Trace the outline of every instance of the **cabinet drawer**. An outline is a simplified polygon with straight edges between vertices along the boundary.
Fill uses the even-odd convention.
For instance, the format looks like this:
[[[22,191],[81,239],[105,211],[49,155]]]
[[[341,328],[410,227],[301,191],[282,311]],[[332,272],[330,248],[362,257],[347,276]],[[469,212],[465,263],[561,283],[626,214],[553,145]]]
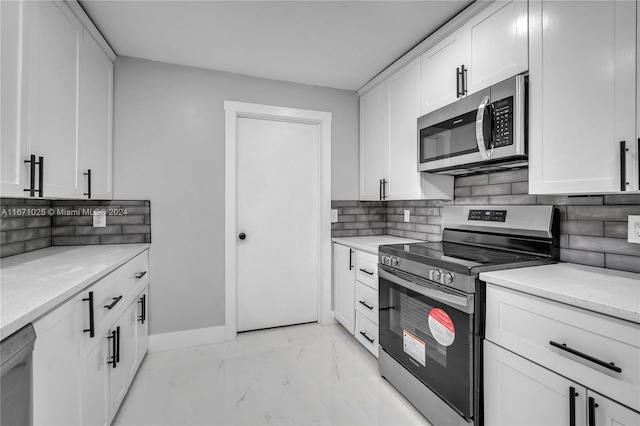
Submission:
[[[356,312],[356,322],[355,335],[356,339],[366,347],[374,356],[378,357],[378,348],[379,344],[378,339],[378,325],[374,323],[359,312]]]
[[[636,324],[522,293],[488,284],[486,296],[486,335],[487,339],[585,386],[599,392],[636,410],[640,410],[640,327]],[[617,372],[598,364],[595,360],[612,363],[622,371]],[[571,353],[567,348],[580,353]],[[589,360],[586,356],[594,358]]]
[[[124,308],[129,305],[133,297],[139,293],[149,282],[148,269],[148,251],[145,251],[101,279],[83,293],[84,309],[84,322],[86,330],[90,328],[89,300],[92,296],[94,329],[96,337],[103,329],[113,324],[122,313]],[[91,338],[88,331],[85,335],[85,341]]]
[[[356,282],[355,305],[356,312],[360,313],[375,324],[378,324],[378,318],[379,314],[378,309],[378,292],[372,288],[360,282]]]
[[[356,260],[356,280],[371,287],[377,291],[378,287],[378,274],[377,263],[378,261],[377,256],[365,252],[357,251]]]

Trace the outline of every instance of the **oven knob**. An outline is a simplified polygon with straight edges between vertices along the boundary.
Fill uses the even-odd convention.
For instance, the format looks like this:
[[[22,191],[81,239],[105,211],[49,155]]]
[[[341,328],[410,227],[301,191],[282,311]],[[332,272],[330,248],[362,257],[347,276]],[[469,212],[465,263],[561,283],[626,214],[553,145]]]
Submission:
[[[394,267],[398,265],[399,261],[397,257],[393,256],[392,258],[391,256],[390,263],[391,261],[391,266],[395,266]]]
[[[390,256],[388,256],[386,255],[382,257],[382,263],[385,265],[390,265],[391,261],[390,263]]]
[[[437,269],[434,269],[429,271],[430,280],[440,282],[441,272],[441,271]]]
[[[449,285],[453,282],[453,277],[451,273],[445,272],[446,273],[442,273],[442,278],[441,280],[442,284]]]

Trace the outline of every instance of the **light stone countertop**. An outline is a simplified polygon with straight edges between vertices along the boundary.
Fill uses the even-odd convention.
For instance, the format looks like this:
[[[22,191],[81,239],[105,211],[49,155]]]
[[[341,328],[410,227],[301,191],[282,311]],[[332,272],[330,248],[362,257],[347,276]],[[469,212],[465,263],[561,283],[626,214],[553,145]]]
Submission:
[[[380,236],[371,236],[349,237],[338,237],[332,238],[332,242],[351,247],[355,249],[370,253],[371,254],[378,255],[378,247],[382,245],[424,242],[424,241],[392,236],[386,235],[382,235]]]
[[[23,254],[7,257],[0,260],[0,340],[4,338],[45,314],[148,248],[150,244],[118,244],[114,245],[63,246],[47,248]]]
[[[568,263],[558,263],[556,264],[481,273],[480,279],[489,283],[508,288],[591,311],[640,324],[640,274]]]

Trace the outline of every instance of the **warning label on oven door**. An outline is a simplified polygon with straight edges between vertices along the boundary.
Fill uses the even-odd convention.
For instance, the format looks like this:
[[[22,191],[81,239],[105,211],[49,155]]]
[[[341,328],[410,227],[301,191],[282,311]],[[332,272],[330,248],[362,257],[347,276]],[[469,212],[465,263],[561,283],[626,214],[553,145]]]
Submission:
[[[403,330],[403,350],[416,361],[420,363],[422,366],[426,366],[425,351],[425,342],[424,342],[405,330]]]
[[[444,310],[435,307],[429,314],[429,328],[435,340],[440,344],[444,346],[450,346],[455,341],[455,328],[453,322],[449,316]]]

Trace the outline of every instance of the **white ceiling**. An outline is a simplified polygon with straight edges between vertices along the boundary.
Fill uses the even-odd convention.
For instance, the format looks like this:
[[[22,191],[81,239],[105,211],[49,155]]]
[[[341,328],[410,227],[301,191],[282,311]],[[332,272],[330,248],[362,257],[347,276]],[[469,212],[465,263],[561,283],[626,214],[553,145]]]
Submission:
[[[471,0],[373,1],[233,1],[81,0],[82,6],[118,55],[136,57],[176,64],[230,72],[278,80],[350,90],[356,90],[470,4]]]

